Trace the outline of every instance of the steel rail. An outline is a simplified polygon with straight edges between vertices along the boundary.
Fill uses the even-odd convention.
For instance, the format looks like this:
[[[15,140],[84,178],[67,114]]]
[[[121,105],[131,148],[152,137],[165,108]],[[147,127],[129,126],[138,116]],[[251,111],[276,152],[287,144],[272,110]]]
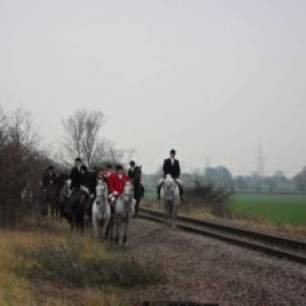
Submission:
[[[269,254],[277,257],[284,258],[293,261],[306,264],[306,243],[302,241],[287,238],[275,235],[265,234],[260,232],[242,229],[237,227],[229,226],[215,222],[201,220],[178,216],[177,219],[177,227],[181,229],[192,233],[211,237],[237,245]],[[161,223],[163,222],[163,214],[160,212],[147,209],[140,209],[139,217],[148,220]]]

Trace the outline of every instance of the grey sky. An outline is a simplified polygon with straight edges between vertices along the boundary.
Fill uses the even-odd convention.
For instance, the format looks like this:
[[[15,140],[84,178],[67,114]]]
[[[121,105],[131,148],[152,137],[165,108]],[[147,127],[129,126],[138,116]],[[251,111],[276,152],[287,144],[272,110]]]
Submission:
[[[207,157],[212,165],[227,165],[235,174],[248,173],[256,168],[257,144],[262,143],[265,152],[267,173],[282,167],[288,174],[299,170],[306,162],[306,115],[306,2],[302,0],[201,0],[195,1],[153,0],[149,1],[55,0],[44,1],[24,0],[0,0],[0,104],[9,109],[24,106],[32,112],[40,133],[47,143],[58,143],[62,135],[61,118],[80,108],[100,109],[108,116],[103,135],[113,140],[122,148],[136,147],[139,158],[146,171],[154,171],[167,154],[170,147],[175,147],[186,170],[205,166]]]

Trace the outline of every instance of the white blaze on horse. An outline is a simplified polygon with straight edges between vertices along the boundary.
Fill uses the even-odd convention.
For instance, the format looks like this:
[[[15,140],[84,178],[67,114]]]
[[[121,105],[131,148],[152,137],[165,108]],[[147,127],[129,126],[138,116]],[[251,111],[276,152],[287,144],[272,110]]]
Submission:
[[[114,213],[111,231],[111,237],[114,230],[115,238],[115,242],[119,244],[127,244],[128,228],[130,220],[135,214],[135,204],[136,202],[134,198],[134,190],[133,185],[129,180],[125,185],[123,194],[119,196],[114,205]]]
[[[177,182],[169,175],[167,175],[161,188],[161,199],[164,211],[164,213],[165,223],[173,228],[176,227],[176,223],[177,211],[180,201],[179,187]]]
[[[92,222],[94,231],[96,238],[101,238],[106,239],[107,233],[107,231],[111,217],[111,209],[108,200],[108,190],[107,185],[103,180],[99,180],[98,184],[96,188],[96,198],[93,204],[92,209]]]

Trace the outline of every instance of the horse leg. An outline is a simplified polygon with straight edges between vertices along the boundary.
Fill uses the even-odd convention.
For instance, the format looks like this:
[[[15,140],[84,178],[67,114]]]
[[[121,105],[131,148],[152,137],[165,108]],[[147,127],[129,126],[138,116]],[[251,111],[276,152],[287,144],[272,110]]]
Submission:
[[[58,220],[58,204],[56,199],[55,206],[55,219]]]
[[[95,211],[92,215],[92,222],[93,226],[94,234],[96,238],[99,238],[99,227],[98,229],[99,225],[98,222],[96,214],[95,216]]]
[[[107,237],[107,230],[109,226],[109,222],[110,220],[107,216],[104,220],[102,230],[102,235],[103,239],[106,239]]]
[[[115,243],[117,244],[119,243],[120,233],[120,222],[119,218],[115,218],[114,222],[115,228]]]
[[[169,210],[168,203],[166,203],[165,206],[165,211],[166,209],[165,214],[165,225],[168,226],[169,220]]]
[[[115,218],[111,217],[109,225],[108,230],[110,237],[111,245],[113,242],[113,235],[114,223],[114,219]]]
[[[139,216],[138,215],[139,208],[140,200],[136,200],[135,211],[135,217]]]
[[[172,221],[172,207],[171,203],[168,203],[168,227],[171,227]]]
[[[83,211],[80,216],[80,221],[79,219],[80,223],[80,230],[83,235],[84,233],[85,219],[85,215]]]
[[[172,222],[171,227],[174,228],[176,227],[175,220],[176,222],[176,204],[174,201],[172,204],[172,210],[171,214],[172,212],[171,216]]]
[[[55,213],[56,220],[59,220],[60,218],[60,202],[57,198],[56,202]]]
[[[124,225],[123,240],[123,244],[126,245],[127,245],[127,241],[128,229],[128,225],[129,221],[127,216],[127,220],[124,221]]]
[[[163,202],[163,206],[164,216],[163,215],[164,219],[164,223],[166,226],[167,222],[167,203],[165,202]]]
[[[45,216],[48,217],[49,217],[49,206],[50,204],[48,199],[45,204]]]
[[[53,220],[55,216],[55,204],[53,198],[50,202],[51,217]]]
[[[70,228],[71,232],[74,230],[75,224],[72,219],[70,222]]]

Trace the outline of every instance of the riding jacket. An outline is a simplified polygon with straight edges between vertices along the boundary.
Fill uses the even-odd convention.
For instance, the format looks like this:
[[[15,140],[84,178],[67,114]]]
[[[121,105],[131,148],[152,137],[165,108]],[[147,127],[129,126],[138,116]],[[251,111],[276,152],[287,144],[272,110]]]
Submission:
[[[79,188],[81,184],[81,175],[80,171],[77,167],[73,167],[70,173],[71,184],[70,187],[71,190],[75,188]]]
[[[167,158],[169,159],[165,159],[163,165],[163,173],[165,177],[167,174],[171,175],[173,179],[178,179],[180,175],[180,165],[178,160],[176,159],[171,160],[173,159]]]
[[[111,193],[115,195],[119,195],[123,193],[124,192],[124,188],[126,183],[129,179],[127,175],[125,174],[112,173],[109,178],[108,182],[110,194]]]
[[[43,189],[47,189],[49,186],[50,185],[54,184],[57,178],[56,179],[56,174],[54,172],[50,173],[51,172],[46,172],[43,177],[41,182],[42,184]]]
[[[135,175],[135,168],[129,168],[128,171],[128,176],[130,179],[134,179]]]
[[[86,171],[86,172],[80,174],[80,185],[87,187],[89,190],[90,194],[95,194],[96,192],[97,181],[96,178],[96,174],[93,172]]]

